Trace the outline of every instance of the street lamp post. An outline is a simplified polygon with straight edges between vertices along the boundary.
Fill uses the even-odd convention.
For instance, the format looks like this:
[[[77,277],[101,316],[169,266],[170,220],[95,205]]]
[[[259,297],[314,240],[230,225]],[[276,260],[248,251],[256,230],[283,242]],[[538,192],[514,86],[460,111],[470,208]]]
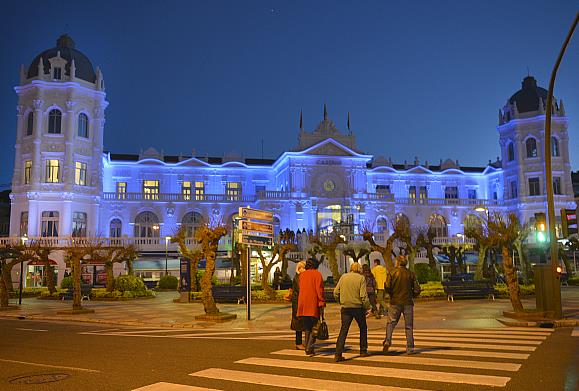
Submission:
[[[553,188],[551,157],[551,122],[553,99],[553,94],[556,75],[561,61],[579,20],[579,12],[578,12],[570,29],[561,49],[551,74],[545,112],[545,130],[544,134],[545,140],[544,145],[546,184],[547,206],[550,243],[552,277],[557,283],[552,286],[554,287],[550,301],[555,312],[555,318],[562,319],[561,293],[560,286],[556,277],[558,274],[557,268],[559,267],[557,241],[555,229],[554,193]]]
[[[23,304],[22,303],[23,285],[23,284],[24,262],[20,262],[20,270],[19,289],[19,305]],[[22,245],[25,246],[25,244],[28,239],[25,235],[21,239]]]
[[[165,250],[166,248],[165,256],[166,254],[165,261],[165,276],[169,275],[168,274],[168,244],[171,238],[170,236],[166,236],[165,239]]]

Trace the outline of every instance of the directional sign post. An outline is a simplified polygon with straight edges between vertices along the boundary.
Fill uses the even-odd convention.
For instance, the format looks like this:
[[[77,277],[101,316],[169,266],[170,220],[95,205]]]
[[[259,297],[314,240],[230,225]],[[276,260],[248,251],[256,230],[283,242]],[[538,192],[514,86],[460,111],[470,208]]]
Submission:
[[[239,207],[239,214],[241,226],[239,237],[239,243],[247,245],[247,260],[246,304],[247,320],[251,320],[251,246],[272,246],[273,244],[273,216],[273,212],[247,208],[249,207]]]

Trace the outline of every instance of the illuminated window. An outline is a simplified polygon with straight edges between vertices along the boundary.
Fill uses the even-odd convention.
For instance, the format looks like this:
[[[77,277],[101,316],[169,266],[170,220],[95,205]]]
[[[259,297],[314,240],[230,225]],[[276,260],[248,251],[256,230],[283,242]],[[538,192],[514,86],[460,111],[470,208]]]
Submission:
[[[75,184],[78,185],[85,186],[86,184],[87,170],[87,164],[82,162],[75,162]]]
[[[56,109],[54,109],[49,112],[48,133],[53,134],[60,134],[61,132],[61,125],[62,115],[60,111]]]
[[[241,183],[239,182],[227,182],[226,188],[226,192],[227,198],[230,201],[238,201],[241,194]]]
[[[205,198],[205,189],[204,182],[200,181],[196,181],[198,182],[195,182],[195,199],[199,201],[200,200],[204,200]]]
[[[59,211],[44,211],[41,215],[41,237],[58,237],[59,221]]]
[[[84,212],[73,212],[72,229],[72,237],[87,237],[87,214]]]
[[[116,188],[117,198],[120,199],[126,199],[127,187],[127,183],[125,182],[117,182],[116,184]]]
[[[62,77],[62,69],[59,67],[55,67],[53,70],[53,79],[58,80],[60,80]]]
[[[551,146],[552,156],[555,157],[559,157],[560,155],[558,139],[554,137],[551,137]]]
[[[184,200],[191,200],[191,182],[189,181],[184,181],[182,185],[182,195]]]
[[[533,158],[538,156],[537,145],[537,143],[535,139],[531,137],[532,138],[527,139],[526,142],[526,154],[527,158]]]
[[[159,181],[157,180],[144,180],[143,183],[143,195],[145,200],[158,200],[159,198]]]
[[[532,196],[537,196],[541,194],[540,191],[540,182],[538,177],[533,177],[535,178],[530,178],[528,179],[529,187],[529,195]]]
[[[134,236],[142,238],[159,237],[160,233],[160,226],[158,217],[154,213],[149,211],[144,211],[146,212],[142,212],[136,216],[134,226]]]
[[[410,186],[408,191],[408,195],[411,200],[415,200],[417,195],[416,188],[416,186]]]
[[[88,118],[86,114],[82,113],[78,115],[78,137],[88,138]]]
[[[26,160],[24,166],[24,184],[30,184],[31,178],[32,161],[30,160]]]
[[[427,187],[425,186],[420,186],[419,193],[420,200],[424,200],[428,198],[428,194]]]
[[[50,159],[46,161],[46,182],[49,183],[58,183],[60,180],[59,160],[55,159]]]
[[[26,136],[29,136],[33,134],[34,118],[34,113],[32,112],[30,112],[27,117],[27,121]]]

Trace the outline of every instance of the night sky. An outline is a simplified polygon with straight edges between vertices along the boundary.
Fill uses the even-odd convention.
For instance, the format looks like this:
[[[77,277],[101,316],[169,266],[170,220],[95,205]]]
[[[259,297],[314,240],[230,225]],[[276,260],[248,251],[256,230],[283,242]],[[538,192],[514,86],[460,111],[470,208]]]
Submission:
[[[38,53],[54,46],[56,38],[67,31],[76,42],[76,47],[103,70],[109,107],[106,112],[105,150],[121,153],[136,153],[151,146],[170,154],[222,156],[231,150],[249,157],[262,157],[261,139],[264,158],[273,158],[297,145],[300,112],[303,108],[305,130],[312,130],[322,118],[323,104],[327,102],[329,115],[340,129],[345,130],[348,110],[359,151],[392,158],[394,162],[414,161],[415,156],[434,164],[448,157],[459,160],[461,165],[483,165],[499,156],[497,125],[499,109],[518,88],[527,72],[536,77],[541,87],[547,88],[551,70],[578,6],[577,0],[539,1],[303,1],[30,1],[4,1],[0,15],[0,146],[0,184],[9,183],[12,176],[17,100],[13,88],[18,83],[20,63],[27,66]],[[575,171],[579,166],[579,32],[575,34],[559,72],[555,95],[563,98],[570,121],[571,161]]]

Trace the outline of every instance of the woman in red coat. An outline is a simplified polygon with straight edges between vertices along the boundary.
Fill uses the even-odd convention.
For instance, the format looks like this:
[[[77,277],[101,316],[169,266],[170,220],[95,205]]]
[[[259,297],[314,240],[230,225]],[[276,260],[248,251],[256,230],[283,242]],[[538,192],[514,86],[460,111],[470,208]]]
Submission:
[[[315,269],[315,263],[311,260],[306,261],[306,271],[300,274],[299,281],[299,291],[297,316],[301,317],[305,333],[305,353],[310,356],[314,356],[314,349],[315,337],[312,336],[312,330],[320,318],[320,313],[325,305],[323,279],[321,273]]]

